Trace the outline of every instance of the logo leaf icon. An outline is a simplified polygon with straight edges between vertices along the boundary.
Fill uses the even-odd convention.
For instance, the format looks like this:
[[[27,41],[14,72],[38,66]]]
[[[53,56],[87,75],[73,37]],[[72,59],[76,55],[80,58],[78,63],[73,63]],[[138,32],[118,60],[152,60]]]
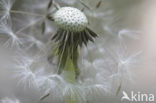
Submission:
[[[123,98],[122,96],[121,101],[123,101],[125,99],[130,101],[130,99],[128,95],[125,91],[121,92],[123,93]]]

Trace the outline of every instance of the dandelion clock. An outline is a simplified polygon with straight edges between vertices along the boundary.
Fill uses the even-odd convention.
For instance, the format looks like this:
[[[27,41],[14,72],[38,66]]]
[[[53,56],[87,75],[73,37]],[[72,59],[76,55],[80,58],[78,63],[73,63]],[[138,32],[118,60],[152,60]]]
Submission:
[[[92,41],[93,43],[95,37],[97,37],[97,33],[96,35],[94,32],[87,28],[88,22],[88,20],[84,13],[77,9],[72,7],[61,7],[54,15],[54,21],[58,27],[58,30],[56,34],[52,37],[52,40],[55,40],[55,42],[58,42],[58,47],[57,54],[59,58],[58,57],[59,63],[59,68],[60,70],[58,71],[60,74],[61,70],[61,68],[64,68],[67,61],[70,60],[71,60],[75,69],[76,77],[79,75],[79,71],[77,65],[78,53],[78,49],[79,45],[81,48],[84,43],[86,46],[88,41]]]
[[[91,8],[91,4],[81,0],[9,0],[0,0],[0,38],[2,47],[15,54],[9,55],[10,61],[10,65],[8,65],[15,74],[11,73],[18,80],[13,83],[18,85],[16,86],[18,93],[13,94],[15,99],[13,99],[6,95],[4,99],[1,99],[2,103],[17,103],[25,101],[21,103],[42,103],[95,103],[94,100],[101,101],[97,98],[102,98],[108,95],[118,95],[122,88],[123,83],[131,80],[131,75],[130,68],[136,64],[136,58],[140,53],[140,52],[133,55],[127,55],[127,44],[125,37],[136,40],[136,38],[140,32],[123,28],[121,29],[111,27],[111,25],[115,19],[113,18],[114,12],[111,12],[113,6],[107,1],[102,0],[94,1]],[[19,86],[22,86],[23,89],[19,91]]]

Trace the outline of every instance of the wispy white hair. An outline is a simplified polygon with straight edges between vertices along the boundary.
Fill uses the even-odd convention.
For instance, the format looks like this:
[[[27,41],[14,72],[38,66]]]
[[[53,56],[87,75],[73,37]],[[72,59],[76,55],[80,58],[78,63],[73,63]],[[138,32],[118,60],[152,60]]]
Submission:
[[[1,0],[0,3],[0,21],[2,21],[6,19],[10,19],[10,10],[12,7],[15,1],[16,0]]]
[[[1,102],[2,103],[20,103],[20,101],[19,100],[15,98],[10,98],[6,97],[0,100]]]

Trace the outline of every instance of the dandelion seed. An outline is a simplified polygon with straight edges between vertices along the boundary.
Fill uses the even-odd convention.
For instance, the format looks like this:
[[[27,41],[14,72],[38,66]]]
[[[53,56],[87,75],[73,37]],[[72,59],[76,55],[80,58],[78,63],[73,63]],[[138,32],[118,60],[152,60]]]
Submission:
[[[9,19],[10,17],[10,11],[15,1],[16,0],[1,0],[0,3],[0,21],[2,21],[6,19]]]
[[[0,27],[0,31],[1,35],[5,35],[4,36],[6,35],[10,38],[5,42],[4,46],[7,47],[9,47],[10,44],[12,48],[14,46],[18,47],[23,43],[20,41],[20,37],[19,39],[18,37],[14,32],[12,29],[12,23],[8,21],[3,21],[5,22],[1,22]]]
[[[102,0],[101,0],[97,3],[96,8],[99,8],[101,6],[102,2]]]
[[[19,84],[24,84],[25,88],[28,84],[28,87],[37,87],[38,86],[36,82],[36,74],[29,69],[28,68],[24,68],[22,69],[21,67],[21,69],[17,71],[18,77],[20,77],[21,78],[18,83]]]
[[[119,84],[122,80],[124,83],[125,79],[126,81],[130,81],[133,82],[133,78],[132,80],[133,74],[131,72],[132,68],[136,67],[137,61],[139,60],[135,59],[139,57],[138,56],[142,53],[140,52],[136,53],[135,55],[133,55],[126,57],[120,55],[120,56],[121,57],[117,58],[116,62],[117,60],[117,66],[116,64],[117,68],[117,69],[116,73],[112,74],[110,77],[112,80],[114,78],[116,81],[117,83],[117,80]]]
[[[20,78],[19,82],[17,83],[20,84],[24,84],[25,88],[26,86],[31,87],[37,87],[38,88],[37,80],[37,76],[40,71],[40,69],[38,69],[35,71],[34,72],[32,67],[33,67],[34,60],[29,58],[24,57],[26,58],[21,59],[22,61],[17,60],[18,64],[17,62],[16,69],[17,67],[16,72],[16,77]]]

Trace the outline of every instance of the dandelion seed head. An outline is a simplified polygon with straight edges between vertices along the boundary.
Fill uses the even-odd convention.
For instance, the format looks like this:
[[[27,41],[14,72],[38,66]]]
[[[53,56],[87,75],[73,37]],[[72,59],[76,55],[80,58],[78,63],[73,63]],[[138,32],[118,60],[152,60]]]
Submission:
[[[72,7],[63,7],[59,9],[54,15],[54,20],[58,27],[62,29],[76,32],[78,31],[82,31],[87,27],[88,23],[87,17],[86,17],[84,13],[77,9]]]
[[[54,99],[65,100],[67,96],[71,97],[73,99],[78,99],[79,102],[86,102],[90,97],[90,99],[97,96],[103,96],[103,93],[107,93],[111,91],[112,83],[115,79],[116,80],[120,81],[121,78],[129,79],[131,74],[130,70],[137,60],[135,60],[135,55],[126,57],[122,56],[123,53],[117,52],[117,48],[122,48],[120,43],[116,43],[116,41],[112,41],[118,39],[119,41],[126,36],[134,38],[138,38],[138,36],[132,34],[139,34],[139,32],[127,29],[123,29],[116,32],[111,28],[108,22],[113,19],[109,16],[112,15],[113,11],[114,10],[110,9],[104,13],[98,10],[92,11],[87,11],[86,9],[86,14],[96,19],[102,20],[100,24],[105,20],[109,20],[106,22],[104,22],[104,26],[105,32],[109,34],[117,35],[113,37],[119,37],[112,40],[110,40],[112,36],[107,38],[107,35],[102,38],[103,36],[100,35],[101,40],[97,41],[93,44],[87,42],[87,48],[84,48],[82,52],[82,58],[79,59],[78,64],[80,68],[80,75],[75,83],[71,84],[64,79],[62,75],[58,75],[55,70],[57,66],[53,63],[49,63],[47,59],[47,52],[42,54],[41,49],[48,51],[46,47],[47,46],[44,41],[46,41],[44,37],[49,38],[48,35],[40,35],[41,27],[39,22],[44,20],[42,18],[34,17],[31,13],[31,17],[24,16],[30,13],[24,14],[23,13],[24,18],[21,16],[17,17],[13,17],[14,23],[19,22],[20,25],[15,25],[19,29],[18,33],[14,32],[12,24],[10,23],[1,22],[0,27],[0,33],[9,37],[8,41],[4,44],[9,45],[23,44],[26,49],[20,49],[20,52],[24,52],[28,50],[31,51],[31,50],[36,52],[28,52],[31,56],[26,57],[22,54],[17,61],[16,70],[16,77],[19,78],[18,84],[22,84],[26,87],[38,89],[40,91],[44,94],[50,93],[50,94]],[[71,35],[75,32],[81,32],[79,33],[82,37],[84,32],[88,34],[88,33],[93,31],[87,30],[88,22],[87,18],[83,12],[75,8],[71,7],[61,7],[54,15],[54,21],[57,25],[60,31],[59,35],[54,37],[62,39],[62,35],[64,32]],[[33,11],[33,13],[37,12],[41,13],[44,7],[49,1],[49,0],[42,2],[36,1],[28,1],[29,5],[24,3],[25,7],[25,13],[29,10]],[[1,0],[0,3],[4,9],[5,10],[0,11],[1,19],[9,17],[9,12],[13,4],[12,0]],[[77,0],[61,0],[68,4],[74,4]],[[46,28],[50,34],[56,28],[52,28],[51,25],[46,26]],[[76,38],[76,40],[81,39],[79,40],[89,41],[84,37],[82,38]],[[109,19],[105,18],[108,15]],[[39,48],[34,48],[34,45]],[[14,14],[18,16],[18,13]],[[91,36],[90,34],[85,36]],[[22,36],[22,39],[18,38]],[[24,27],[21,29],[19,28]],[[61,43],[65,44],[64,42]],[[73,43],[70,44],[73,45]],[[37,49],[40,48],[40,50]]]

